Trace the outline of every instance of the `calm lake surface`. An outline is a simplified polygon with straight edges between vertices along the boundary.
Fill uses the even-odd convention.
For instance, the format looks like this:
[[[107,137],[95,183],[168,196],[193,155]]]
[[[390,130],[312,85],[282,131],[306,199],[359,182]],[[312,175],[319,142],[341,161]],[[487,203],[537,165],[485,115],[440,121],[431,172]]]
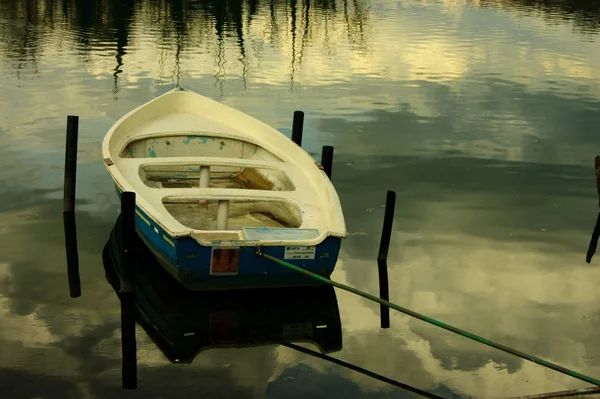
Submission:
[[[416,395],[319,359],[276,345],[238,349],[215,349],[202,353],[189,365],[171,365],[141,328],[137,328],[139,387],[134,393],[121,390],[120,311],[118,299],[104,277],[101,252],[119,211],[119,202],[101,160],[100,145],[106,130],[127,111],[179,85],[240,109],[290,135],[294,109],[306,112],[303,146],[318,159],[322,145],[335,145],[333,180],[341,198],[349,232],[332,279],[378,294],[376,258],[387,189],[397,191],[397,204],[389,259],[390,299],[400,305],[591,376],[600,377],[600,258],[585,264],[585,254],[598,209],[592,158],[600,151],[600,5],[595,2],[516,0],[484,1],[306,0],[236,1],[96,0],[0,0],[0,391],[3,398],[227,397],[246,398],[408,398]],[[337,290],[343,333],[343,349],[331,355],[440,397],[505,397],[584,387],[589,385],[393,311],[390,330],[379,329],[379,305]],[[69,113],[80,116],[77,219],[83,295],[76,299],[69,298],[61,212],[66,117]]]

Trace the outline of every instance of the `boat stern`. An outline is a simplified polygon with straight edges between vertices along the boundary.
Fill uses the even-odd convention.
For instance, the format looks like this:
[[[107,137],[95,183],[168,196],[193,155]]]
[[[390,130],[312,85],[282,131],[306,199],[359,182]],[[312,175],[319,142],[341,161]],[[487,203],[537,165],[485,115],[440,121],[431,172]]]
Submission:
[[[294,245],[288,240],[281,244],[264,245],[265,241],[260,241],[271,229],[246,229],[255,231],[244,231],[249,240],[239,242],[233,241],[213,242],[209,245],[203,245],[191,237],[179,238],[176,243],[178,280],[189,289],[223,289],[321,285],[321,282],[272,262],[256,254],[256,248],[261,247],[265,253],[327,278],[331,275],[337,262],[341,245],[341,239],[337,237],[327,237],[315,245]],[[287,234],[299,234],[299,230],[285,229]],[[279,231],[275,234],[285,234]]]

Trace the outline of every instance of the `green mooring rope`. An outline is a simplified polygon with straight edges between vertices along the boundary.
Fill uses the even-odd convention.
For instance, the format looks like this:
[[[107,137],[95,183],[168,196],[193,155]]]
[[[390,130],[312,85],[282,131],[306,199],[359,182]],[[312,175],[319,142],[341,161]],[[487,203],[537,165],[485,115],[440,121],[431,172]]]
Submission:
[[[409,315],[429,323],[484,344],[538,364],[562,373],[598,386],[600,386],[600,380],[593,378],[525,353],[517,350],[484,338],[418,313],[354,288],[331,280],[267,254],[261,255],[274,262],[293,270],[333,286],[353,293],[398,311]]]

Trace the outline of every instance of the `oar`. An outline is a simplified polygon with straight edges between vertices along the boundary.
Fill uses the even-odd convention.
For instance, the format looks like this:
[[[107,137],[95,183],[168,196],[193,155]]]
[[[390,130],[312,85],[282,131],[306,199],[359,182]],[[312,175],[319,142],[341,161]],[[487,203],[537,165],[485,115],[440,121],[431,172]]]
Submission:
[[[595,226],[592,235],[588,250],[586,256],[586,262],[590,263],[592,258],[595,253],[600,235],[600,213],[599,211]],[[600,156],[596,156],[594,159],[594,164],[596,179],[596,184],[599,200],[599,209],[600,207]]]

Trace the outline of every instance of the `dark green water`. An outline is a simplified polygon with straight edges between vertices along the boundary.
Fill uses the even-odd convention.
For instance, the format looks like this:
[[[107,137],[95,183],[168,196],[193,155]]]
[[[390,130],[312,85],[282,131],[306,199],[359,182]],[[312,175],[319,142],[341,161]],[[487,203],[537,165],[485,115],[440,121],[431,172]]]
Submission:
[[[304,147],[317,158],[323,144],[335,145],[333,179],[342,200],[350,233],[332,278],[372,293],[378,293],[376,258],[386,192],[390,188],[399,194],[389,259],[392,302],[592,376],[600,377],[600,268],[598,259],[586,265],[585,253],[598,209],[592,159],[600,150],[600,4],[596,1],[378,1],[356,0],[224,1],[0,0],[0,397],[5,398],[223,397],[282,398],[413,397],[401,390],[280,346],[215,350],[200,354],[191,365],[171,365],[142,330],[138,329],[139,389],[133,393],[120,390],[120,313],[118,300],[105,280],[100,255],[120,206],[101,161],[100,144],[105,133],[122,114],[179,84],[251,114],[289,135],[293,110],[306,111]],[[582,387],[586,384],[399,314],[392,314],[390,330],[380,330],[377,305],[338,291],[344,346],[336,357],[443,397],[505,397]],[[77,214],[83,296],[72,300],[68,295],[61,209],[66,114],[81,116]]]

